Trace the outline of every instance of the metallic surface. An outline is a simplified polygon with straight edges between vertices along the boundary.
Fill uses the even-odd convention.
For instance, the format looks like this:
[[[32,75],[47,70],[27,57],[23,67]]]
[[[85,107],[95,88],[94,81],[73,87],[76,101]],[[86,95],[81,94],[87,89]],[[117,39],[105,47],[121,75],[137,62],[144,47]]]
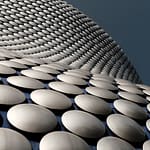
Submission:
[[[120,78],[131,80],[135,82],[141,82],[141,81],[136,71],[126,55],[124,53],[120,46],[104,30],[88,17],[78,10],[66,2],[62,0],[20,0],[16,1],[12,0],[5,0],[0,3],[0,48],[8,50],[8,51],[17,52],[18,57],[29,57],[40,58],[47,61],[58,62],[70,65],[70,67],[75,68],[81,68],[87,70],[89,70],[93,73],[101,73]],[[12,55],[8,55],[9,58],[13,58]],[[2,53],[0,56],[5,56]]]
[[[63,0],[4,0],[0,2],[0,149],[5,150],[15,149],[16,150],[51,150],[108,150],[117,149],[124,150],[128,149],[147,150],[149,145],[150,133],[150,110],[149,106],[150,98],[150,86],[141,84],[141,81],[136,71],[126,55],[120,47],[105,31],[89,18],[81,12]]]

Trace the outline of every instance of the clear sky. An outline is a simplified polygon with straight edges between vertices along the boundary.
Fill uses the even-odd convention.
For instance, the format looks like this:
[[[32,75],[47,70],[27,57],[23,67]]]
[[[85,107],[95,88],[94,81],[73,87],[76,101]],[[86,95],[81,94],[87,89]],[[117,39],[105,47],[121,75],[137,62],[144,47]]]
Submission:
[[[65,0],[86,14],[90,17],[102,27],[111,35],[124,50],[124,51],[129,57],[132,63],[141,77],[144,83],[150,85],[150,0]]]

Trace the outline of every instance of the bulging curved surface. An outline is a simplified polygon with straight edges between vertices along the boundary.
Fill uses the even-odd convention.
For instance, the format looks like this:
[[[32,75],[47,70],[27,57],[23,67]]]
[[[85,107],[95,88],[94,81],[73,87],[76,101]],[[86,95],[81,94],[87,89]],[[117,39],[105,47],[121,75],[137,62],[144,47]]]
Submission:
[[[0,137],[1,141],[0,148],[2,150],[10,150],[8,149],[15,150],[32,150],[30,142],[21,134],[11,129],[5,128],[0,128]]]
[[[33,101],[38,104],[45,107],[52,109],[60,110],[67,109],[70,107],[71,107],[72,103],[70,99],[68,97],[61,93],[51,90],[43,89],[39,89],[41,90],[36,90],[32,92],[30,96]]]
[[[149,111],[149,101],[144,98],[148,97],[148,93],[141,95],[117,90],[119,86],[117,82],[122,82],[128,85],[129,82],[124,80],[120,80],[100,74],[92,74],[91,72],[80,69],[71,69],[66,65],[62,66],[62,64],[49,62],[49,63],[40,60],[38,64],[39,59],[31,58],[27,61],[33,62],[28,66],[27,72],[30,77],[22,76],[22,72],[24,72],[24,68],[16,70],[15,76],[10,75],[12,74],[3,75],[0,81],[0,112],[1,116],[0,117],[1,127],[12,128],[23,135],[31,142],[31,146],[33,150],[37,150],[56,149],[61,150],[62,146],[65,148],[80,149],[94,150],[99,148],[112,148],[116,149],[116,147],[120,148],[121,145],[129,149],[141,149],[145,141],[149,139],[150,134]],[[41,72],[31,69],[34,62],[35,67],[41,65],[42,66],[46,65],[48,67],[53,66],[53,69],[59,70],[59,75]],[[71,77],[72,84],[60,81],[57,77],[62,75],[66,77],[65,72],[73,73]],[[89,85],[93,77],[100,79],[95,83],[101,84],[102,88]],[[73,85],[80,82],[78,81],[85,81],[86,85]],[[103,141],[103,138],[106,138],[110,136],[113,137],[109,140]],[[113,91],[107,89],[107,87],[113,87]],[[141,89],[138,85],[134,84],[133,86]],[[67,134],[61,134],[58,132],[67,132]],[[17,144],[23,144],[19,139]],[[119,96],[123,98],[122,100],[118,100]],[[53,77],[48,80],[45,77]],[[2,141],[6,139],[2,135]],[[96,144],[101,140],[100,145]],[[34,80],[32,77],[39,78]],[[57,131],[57,135],[53,134]],[[115,139],[116,135],[119,139]],[[22,60],[22,58],[18,58],[17,59]],[[81,80],[75,80],[77,79],[83,79]],[[63,144],[60,145],[61,141]],[[13,135],[14,139],[15,135]]]
[[[21,103],[25,101],[25,97],[24,93],[17,89],[13,87],[6,85],[0,85],[0,94],[1,92],[0,100],[0,104],[3,105],[13,105]]]
[[[0,65],[0,74],[3,75],[9,75],[17,73],[16,72],[16,70],[12,68],[2,65]]]
[[[0,47],[6,49],[10,51],[17,52],[18,57],[25,57],[32,56],[36,58],[40,58],[43,60],[50,61],[59,62],[70,65],[73,68],[81,68],[87,70],[91,70],[92,73],[102,73],[116,77],[131,80],[135,82],[140,82],[140,79],[136,71],[133,66],[130,62],[128,58],[118,44],[99,26],[93,21],[80,11],[69,4],[62,0],[28,0],[22,1],[4,0],[1,4],[1,8],[0,12],[1,16],[0,29]],[[11,54],[8,58],[12,58]],[[39,64],[43,64],[41,60]],[[0,56],[6,56],[2,54]]]
[[[47,132],[52,130],[56,127],[57,123],[56,117],[55,116],[52,112],[47,109],[37,105],[31,104],[21,104],[14,106],[11,108],[9,110],[7,114],[7,118],[10,123],[15,127],[19,129],[27,132],[36,133],[40,133]]]
[[[120,47],[105,31],[89,18],[77,9],[63,0],[4,0],[0,2],[0,87],[2,86],[3,90],[0,88],[0,120],[2,128],[12,128],[26,137],[31,144],[32,150],[44,150],[49,149],[49,144],[56,146],[51,150],[62,150],[80,149],[95,150],[98,141],[103,141],[101,146],[105,148],[119,148],[136,149],[147,148],[149,144],[144,145],[145,141],[149,140],[150,136],[149,106],[150,100],[150,86],[141,84],[141,81],[136,71],[123,51]],[[21,137],[15,142],[16,133],[11,135],[8,132],[5,139],[6,131],[1,137],[0,141],[5,141],[10,145],[12,149],[19,144],[23,146],[18,148],[23,150],[24,141]],[[64,149],[60,146],[62,141],[64,145]],[[118,101],[117,98],[123,98],[123,101]],[[11,87],[4,89],[4,86]],[[53,132],[54,128],[58,132]],[[111,136],[111,140],[106,140]],[[105,137],[106,141],[101,140]]]
[[[68,111],[63,114],[61,119],[63,124],[69,131],[73,132],[73,133],[85,138],[98,138],[104,135],[105,131],[105,128],[103,124],[99,119],[92,115],[88,113],[82,111],[72,110],[73,111]]]
[[[50,88],[51,88],[55,90],[63,93],[76,95],[77,94],[82,94],[83,93],[82,89],[77,86],[75,86],[75,85],[63,82],[58,81],[56,82],[52,82],[48,84]]]
[[[149,150],[150,144],[150,140],[149,140],[145,142],[144,142],[143,146],[143,150]]]
[[[111,100],[117,99],[118,97],[118,95],[106,89],[99,88],[90,86],[91,87],[87,87],[86,90],[87,92],[95,96],[106,99]]]
[[[147,100],[143,97],[139,95],[133,93],[121,91],[119,92],[118,93],[118,94],[120,97],[125,99],[139,104],[143,104],[143,105],[147,104]]]
[[[125,100],[119,99],[114,102],[114,106],[116,109],[117,110],[121,113],[127,116],[137,120],[143,120],[147,119],[147,114],[145,110],[143,108],[136,104],[132,102]]]
[[[8,83],[10,83],[12,85],[23,88],[28,89],[39,89],[44,88],[44,84],[41,82],[35,79],[29,77],[23,76],[12,76],[7,78]]]
[[[87,83],[85,80],[74,76],[62,74],[60,75],[58,75],[57,78],[61,81],[72,84],[79,85],[79,86],[82,85],[86,85]]]
[[[109,116],[108,116],[107,120],[107,124],[109,128],[110,128],[112,132],[116,134],[118,136],[128,141],[133,142],[140,142],[144,141],[145,137],[144,129],[137,123],[133,120],[123,115],[117,114],[113,114]]]
[[[103,116],[110,114],[112,110],[112,109],[107,102],[104,101],[104,100],[92,95],[84,94],[76,96],[74,100],[77,106],[86,111],[97,115],[105,115]]]
[[[44,80],[48,81],[53,80],[53,76],[51,76],[51,75],[40,71],[29,69],[27,70],[22,70],[21,73],[22,75],[32,78],[42,80],[46,81]]]
[[[109,137],[105,137],[98,141],[97,146],[97,150],[118,150],[116,149],[121,150],[135,150],[135,148],[127,142],[121,139],[116,137],[108,136]]]
[[[52,132],[47,134],[41,139],[40,144],[40,150],[90,150],[90,147],[88,145],[84,140],[77,136],[68,132],[60,131],[62,132],[58,131],[55,131],[57,132]]]

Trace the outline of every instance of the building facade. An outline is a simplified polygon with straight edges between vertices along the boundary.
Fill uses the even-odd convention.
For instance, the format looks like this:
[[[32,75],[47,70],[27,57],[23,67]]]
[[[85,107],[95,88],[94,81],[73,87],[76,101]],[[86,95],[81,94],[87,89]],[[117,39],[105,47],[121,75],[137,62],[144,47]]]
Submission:
[[[150,107],[150,87],[146,85],[141,84],[141,80],[138,74],[126,55],[118,44],[102,28],[76,8],[62,0],[2,0],[0,4],[0,84],[0,150],[118,150],[133,150],[138,149],[149,150],[150,144],[150,121],[149,117]]]

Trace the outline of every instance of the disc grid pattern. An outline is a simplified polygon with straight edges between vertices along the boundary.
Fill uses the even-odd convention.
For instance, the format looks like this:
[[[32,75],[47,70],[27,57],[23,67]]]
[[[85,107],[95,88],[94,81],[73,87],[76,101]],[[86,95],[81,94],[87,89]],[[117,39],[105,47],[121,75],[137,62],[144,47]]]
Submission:
[[[141,80],[135,69],[121,48],[104,29],[97,25],[94,21],[72,6],[63,0],[4,0],[0,2],[0,138],[1,140],[0,149],[5,150],[80,150],[114,150],[118,149],[123,150],[141,150],[139,149],[148,150],[150,146],[150,86],[141,84]]]
[[[150,139],[150,125],[149,123],[150,111],[149,107],[150,87],[142,84],[136,84],[127,80],[115,78],[102,74],[92,73],[89,71],[81,69],[73,69],[68,65],[62,65],[61,63],[55,62],[47,63],[46,61],[36,58],[24,59],[26,58],[18,58],[13,51],[8,53],[6,50],[0,52],[12,58],[2,57],[1,63],[7,60],[7,64],[0,64],[1,85],[0,88],[0,136],[3,141],[5,148],[0,145],[0,149],[9,149],[11,143],[11,149],[15,149],[20,146],[26,150],[30,150],[32,148],[34,150],[52,150],[57,149],[62,150],[67,148],[71,150],[77,149],[94,150],[104,150],[107,148],[115,149],[120,147],[122,149],[126,146],[129,150],[142,149],[142,147],[149,147],[149,142],[144,142]],[[47,70],[52,69],[56,73],[46,73],[45,70],[34,70],[35,66],[39,68],[43,66],[47,67]],[[12,140],[12,136],[14,140],[19,138],[19,142]],[[23,64],[27,61],[28,65]],[[18,62],[14,65],[15,60]]]
[[[136,71],[131,63],[128,58],[118,44],[99,26],[93,21],[73,6],[62,0],[4,0],[0,2],[0,47],[9,50],[14,51],[21,55],[22,57],[26,57],[30,56],[42,59],[48,61],[64,63],[69,65],[74,68],[80,68],[84,69],[89,70],[94,73],[103,73],[114,77],[126,79],[131,80],[135,82],[139,82],[141,81]]]

